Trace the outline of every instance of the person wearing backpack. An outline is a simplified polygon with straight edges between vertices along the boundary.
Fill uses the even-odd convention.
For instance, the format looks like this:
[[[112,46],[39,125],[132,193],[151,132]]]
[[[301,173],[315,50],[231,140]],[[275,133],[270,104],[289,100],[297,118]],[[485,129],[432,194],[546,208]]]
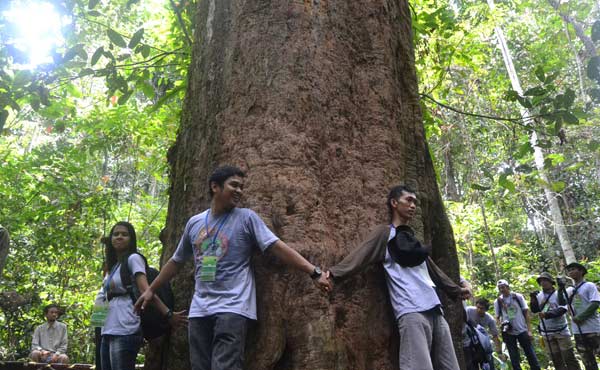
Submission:
[[[312,264],[277,237],[253,210],[238,207],[243,193],[245,173],[241,169],[231,166],[223,166],[214,170],[208,181],[211,203],[210,208],[192,217],[188,221],[176,251],[161,270],[159,275],[137,301],[136,310],[143,311],[152,300],[157,289],[172,279],[187,259],[193,259],[195,266],[195,289],[190,307],[188,333],[191,368],[195,370],[241,370],[243,366],[247,328],[250,320],[257,320],[255,279],[251,264],[252,253],[257,248],[264,253],[271,253],[284,263],[306,273],[321,290],[328,291],[330,286],[320,268]]]
[[[500,325],[502,332],[502,338],[507,347],[513,370],[521,370],[520,359],[520,355],[517,343],[518,342],[525,353],[528,362],[531,370],[540,370],[540,366],[533,346],[532,339],[533,338],[528,307],[522,295],[518,293],[511,292],[509,283],[503,279],[498,281],[497,286],[500,294],[494,303],[496,317]]]
[[[574,281],[574,287],[565,288],[566,279],[559,279],[559,304],[566,305],[572,317],[572,330],[574,334],[577,350],[581,356],[586,370],[597,370],[598,366],[596,361],[596,357],[600,352],[600,316],[597,311],[600,304],[600,295],[594,283],[585,281],[584,277],[587,273],[586,267],[579,263],[574,262],[567,265],[566,270],[568,274]]]
[[[143,341],[140,323],[140,317],[134,312],[131,292],[124,281],[133,279],[132,283],[143,293],[148,287],[146,260],[138,253],[135,229],[129,222],[118,222],[112,228],[109,235],[105,240],[106,262],[108,273],[104,279],[103,286],[96,299],[98,305],[104,304],[107,309],[106,318],[102,326],[100,351],[102,370],[134,370],[137,356]],[[157,299],[152,303],[163,313],[165,321],[169,321],[175,325],[185,321],[185,311],[174,313]]]
[[[465,355],[465,362],[468,370],[472,370],[479,369],[483,363],[487,363],[490,370],[494,370],[494,365],[492,355],[493,349],[490,342],[489,335],[492,338],[498,354],[501,355],[501,344],[497,327],[494,318],[487,312],[491,303],[486,298],[481,298],[476,301],[475,307],[469,306],[465,308],[466,320],[463,347]],[[479,336],[476,338],[472,336],[474,334]],[[480,334],[483,329],[483,335]]]
[[[545,347],[549,354],[556,370],[580,370],[580,365],[576,358],[566,317],[567,308],[565,304],[559,304],[558,299],[558,294],[554,287],[555,282],[551,275],[547,272],[542,272],[537,279],[537,283],[542,287],[542,292],[533,292],[530,296],[530,305],[532,313],[538,314],[540,321],[538,329],[545,343]]]

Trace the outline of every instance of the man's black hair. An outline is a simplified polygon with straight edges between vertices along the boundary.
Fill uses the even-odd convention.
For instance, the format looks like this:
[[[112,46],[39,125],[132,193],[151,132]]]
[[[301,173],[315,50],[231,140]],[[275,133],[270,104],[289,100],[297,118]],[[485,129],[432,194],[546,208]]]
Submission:
[[[476,301],[476,306],[481,305],[479,306],[483,306],[486,310],[488,310],[490,306],[490,302],[486,299],[485,298],[481,298]]]
[[[56,308],[59,312],[60,315],[61,310],[59,306],[56,304],[52,303],[45,306],[43,310],[44,315],[46,315],[51,308]]]
[[[227,179],[234,176],[238,176],[243,178],[247,175],[240,169],[233,166],[226,165],[216,168],[211,175],[208,181],[209,189],[209,194],[212,199],[213,193],[211,187],[211,183],[215,183],[222,188],[224,184]]]
[[[405,185],[398,185],[392,188],[391,188],[387,198],[387,205],[390,219],[391,219],[393,214],[393,210],[391,204],[391,200],[394,199],[399,199],[401,195],[405,192],[407,193],[411,193],[415,194],[415,191]]]

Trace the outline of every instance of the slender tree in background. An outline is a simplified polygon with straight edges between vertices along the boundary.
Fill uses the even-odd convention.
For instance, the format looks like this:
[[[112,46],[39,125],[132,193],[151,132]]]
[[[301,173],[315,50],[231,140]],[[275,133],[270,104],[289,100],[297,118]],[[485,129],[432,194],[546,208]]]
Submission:
[[[386,223],[385,195],[391,186],[402,182],[416,188],[421,201],[415,226],[420,237],[432,245],[434,258],[451,277],[458,279],[458,263],[451,229],[442,204],[424,134],[415,73],[409,5],[406,1],[280,2],[220,0],[198,2],[195,38],[186,100],[177,139],[169,154],[172,180],[167,225],[163,237],[163,263],[172,255],[187,219],[208,205],[207,177],[216,165],[230,163],[248,170],[244,203],[258,212],[279,236],[315,263],[327,266],[339,261],[376,223]],[[267,255],[255,258],[258,290],[258,323],[251,332],[246,359],[248,369],[396,369],[397,365],[397,336],[380,267],[338,286],[331,299],[320,295],[306,276],[285,270]],[[185,333],[171,339],[168,369],[189,369]],[[188,274],[181,274],[174,282],[178,306],[187,307],[194,288]],[[451,303],[446,311],[459,344],[460,303]]]
[[[557,197],[557,193],[552,190],[544,166],[544,155],[542,150],[538,145],[538,135],[533,127],[532,128],[530,141],[534,151],[534,162],[537,169],[542,180],[542,185],[556,234],[558,238],[567,264],[577,261],[565,226]],[[520,96],[523,96],[523,91],[516,71],[512,59],[511,54],[501,27],[497,26],[495,31],[498,42],[512,87]],[[524,123],[532,126],[533,121],[531,112],[526,107],[521,107],[520,110]],[[490,9],[494,9],[494,0],[487,0]]]

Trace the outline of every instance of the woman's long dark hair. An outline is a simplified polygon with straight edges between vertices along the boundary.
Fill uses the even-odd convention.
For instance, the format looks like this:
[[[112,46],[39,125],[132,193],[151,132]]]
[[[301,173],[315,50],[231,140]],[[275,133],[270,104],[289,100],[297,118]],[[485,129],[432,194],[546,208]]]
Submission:
[[[111,271],[114,266],[118,261],[117,254],[112,243],[112,236],[114,229],[118,226],[123,226],[127,228],[130,238],[127,255],[133,253],[137,253],[137,240],[135,230],[132,224],[128,222],[122,221],[116,223],[111,229],[109,235],[105,239],[105,250],[107,271]]]

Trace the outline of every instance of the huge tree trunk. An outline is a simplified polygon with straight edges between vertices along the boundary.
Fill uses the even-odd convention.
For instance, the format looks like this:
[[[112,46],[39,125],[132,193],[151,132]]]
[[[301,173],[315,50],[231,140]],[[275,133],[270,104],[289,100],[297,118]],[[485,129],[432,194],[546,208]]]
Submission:
[[[402,182],[415,188],[421,201],[415,227],[422,238],[433,244],[433,257],[451,277],[458,279],[458,264],[451,228],[444,212],[424,135],[415,74],[409,6],[405,0],[336,1],[332,0],[280,1],[202,0],[199,5],[189,83],[180,132],[168,157],[173,171],[163,261],[172,255],[187,219],[208,206],[207,177],[215,166],[228,163],[248,170],[244,204],[258,212],[277,235],[310,260],[325,267],[339,261],[376,224],[387,221],[385,198],[390,187]],[[330,299],[319,293],[307,276],[280,265],[274,258],[257,254],[254,260],[258,289],[258,322],[252,327],[247,348],[247,369],[283,369],[397,369],[397,336],[381,268],[376,267],[339,286]],[[172,339],[168,369],[189,369],[186,336],[181,334]],[[190,265],[173,283],[179,308],[187,308],[193,289]],[[446,310],[457,334],[460,323],[460,302],[450,304]]]

